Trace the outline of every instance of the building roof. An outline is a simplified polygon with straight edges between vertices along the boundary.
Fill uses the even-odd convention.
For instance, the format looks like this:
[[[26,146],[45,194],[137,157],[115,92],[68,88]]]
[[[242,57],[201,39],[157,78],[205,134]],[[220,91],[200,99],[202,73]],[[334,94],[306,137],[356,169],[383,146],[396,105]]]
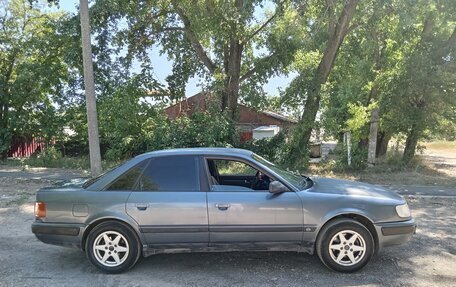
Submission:
[[[261,126],[256,128],[255,127],[254,131],[274,131],[279,128],[276,126]]]
[[[293,119],[291,119],[285,116],[274,112],[268,111],[263,111],[262,113],[266,114],[270,116],[280,120],[287,121],[294,123],[297,123],[297,121]]]
[[[275,125],[294,124],[296,121],[278,113],[267,111],[256,111],[242,104],[238,104],[240,115],[238,120],[238,124],[243,125]],[[183,99],[182,101],[170,106],[164,110],[167,115],[170,119],[174,119],[183,114],[190,115],[197,111],[205,111],[208,107],[208,103],[207,99],[212,95],[206,92],[201,92],[191,97]]]

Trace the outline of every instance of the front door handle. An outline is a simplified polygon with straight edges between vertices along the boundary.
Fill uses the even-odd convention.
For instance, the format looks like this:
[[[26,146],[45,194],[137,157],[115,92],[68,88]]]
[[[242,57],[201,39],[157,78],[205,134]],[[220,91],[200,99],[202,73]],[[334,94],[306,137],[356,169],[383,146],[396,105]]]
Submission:
[[[224,203],[219,203],[215,205],[218,209],[223,211],[227,210],[230,206],[230,204]]]
[[[141,211],[143,211],[147,209],[148,205],[149,204],[143,203],[139,203],[141,204],[136,204],[137,209]]]

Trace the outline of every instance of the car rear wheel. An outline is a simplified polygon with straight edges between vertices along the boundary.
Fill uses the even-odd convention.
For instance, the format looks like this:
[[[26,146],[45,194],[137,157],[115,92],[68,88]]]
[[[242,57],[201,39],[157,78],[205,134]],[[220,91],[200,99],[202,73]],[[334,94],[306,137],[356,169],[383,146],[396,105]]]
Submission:
[[[131,228],[124,224],[110,221],[108,222],[104,222],[96,226],[89,234],[87,239],[85,248],[88,259],[97,268],[106,273],[120,273],[127,270],[135,265],[141,254],[140,245],[135,233]]]
[[[369,230],[363,224],[351,219],[337,219],[327,224],[321,231],[317,240],[316,249],[318,255],[324,265],[333,270],[348,273],[357,271],[364,267],[370,260],[374,253],[374,240]]]

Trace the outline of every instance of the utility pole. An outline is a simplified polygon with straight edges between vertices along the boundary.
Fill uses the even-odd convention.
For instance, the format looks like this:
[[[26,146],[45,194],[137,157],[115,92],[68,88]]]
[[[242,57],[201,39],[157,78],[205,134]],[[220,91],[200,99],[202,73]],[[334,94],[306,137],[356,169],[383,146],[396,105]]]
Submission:
[[[89,13],[88,0],[80,0],[80,16],[82,40],[83,63],[85,92],[86,100],[86,105],[88,125],[89,152],[90,156],[91,175],[94,176],[100,175],[102,171],[101,164],[101,158],[99,140],[98,124],[97,115],[94,78],[92,58],[91,40],[90,31]]]
[[[368,166],[371,167],[375,165],[376,163],[376,157],[377,137],[378,131],[379,113],[379,109],[378,107],[374,109],[373,109],[371,113],[370,128],[369,138],[368,149]]]

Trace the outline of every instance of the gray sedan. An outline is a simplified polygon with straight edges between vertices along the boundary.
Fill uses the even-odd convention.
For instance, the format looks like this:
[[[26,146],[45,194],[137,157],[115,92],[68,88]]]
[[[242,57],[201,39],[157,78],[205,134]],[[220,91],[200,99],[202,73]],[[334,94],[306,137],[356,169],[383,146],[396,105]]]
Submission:
[[[140,256],[148,256],[159,253],[230,251],[289,251],[317,253],[324,265],[333,270],[344,272],[354,272],[365,266],[373,256],[383,247],[407,242],[415,231],[416,226],[405,200],[397,194],[379,187],[351,181],[323,178],[310,178],[287,171],[247,150],[218,148],[197,148],[156,151],[140,155],[101,176],[79,184],[43,188],[36,193],[35,220],[32,225],[32,231],[38,239],[45,243],[76,247],[85,251],[91,263],[105,273],[120,273],[134,266]]]

